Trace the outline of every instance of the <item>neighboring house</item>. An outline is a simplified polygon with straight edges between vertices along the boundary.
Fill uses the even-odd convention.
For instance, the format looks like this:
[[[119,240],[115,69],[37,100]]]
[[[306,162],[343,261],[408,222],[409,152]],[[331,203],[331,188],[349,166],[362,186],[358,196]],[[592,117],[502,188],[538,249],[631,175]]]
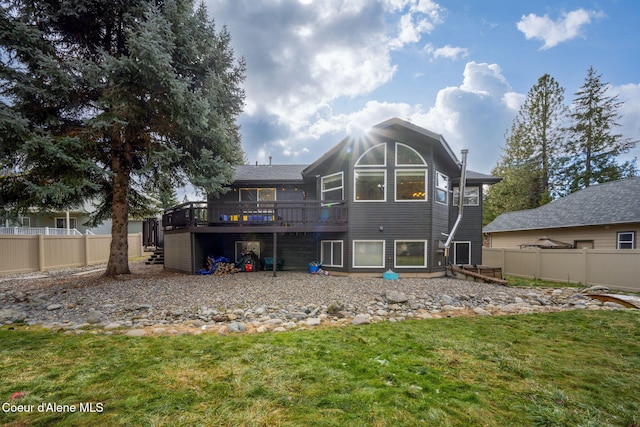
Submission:
[[[4,234],[68,234],[85,234],[90,229],[82,224],[89,220],[89,212],[84,208],[75,208],[68,211],[52,212],[45,212],[35,209],[31,209],[26,213],[16,218],[10,220],[6,220],[2,232]]]
[[[566,243],[576,249],[637,249],[637,237],[640,230],[640,177],[594,185],[535,209],[519,211],[502,214],[484,228],[485,246],[495,248],[516,248],[527,245],[539,239],[545,239],[559,244]]]
[[[320,261],[324,270],[339,274],[358,273],[379,276],[390,268],[401,275],[444,275],[446,262],[481,264],[482,251],[482,185],[496,183],[499,178],[467,171],[464,216],[446,260],[441,246],[457,217],[457,194],[461,172],[461,164],[442,136],[399,119],[390,119],[374,127],[366,136],[346,138],[310,165],[245,165],[236,167],[235,178],[230,190],[220,198],[210,198],[207,202],[187,203],[166,211],[163,217],[164,234],[165,268],[190,273],[202,268],[208,255],[223,256],[237,260],[244,250],[253,250],[260,258],[273,257],[284,260],[284,269],[306,269],[310,261]]]
[[[29,212],[7,221],[0,228],[0,234],[67,234],[67,228],[70,234],[111,234],[111,220],[104,221],[100,226],[91,228],[85,225],[89,220],[92,207],[90,203],[80,207],[76,207],[68,211],[50,212],[46,212],[35,209],[30,209]],[[142,232],[143,226],[143,220],[133,218],[129,218],[128,229],[130,234],[138,233]]]

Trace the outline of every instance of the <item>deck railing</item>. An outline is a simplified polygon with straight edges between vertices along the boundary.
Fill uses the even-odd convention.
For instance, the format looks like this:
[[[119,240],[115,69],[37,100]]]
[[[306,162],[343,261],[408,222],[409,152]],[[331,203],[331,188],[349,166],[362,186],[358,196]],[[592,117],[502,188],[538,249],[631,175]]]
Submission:
[[[0,234],[9,235],[40,235],[38,234],[47,235],[81,235],[83,234],[76,229],[57,228],[47,227],[0,227]]]
[[[191,202],[182,204],[165,211],[162,222],[164,229],[205,226],[280,226],[284,227],[305,226],[320,226],[343,225],[347,223],[347,205],[342,201],[329,202],[325,201],[285,201],[281,202],[221,202],[208,204],[204,202]]]

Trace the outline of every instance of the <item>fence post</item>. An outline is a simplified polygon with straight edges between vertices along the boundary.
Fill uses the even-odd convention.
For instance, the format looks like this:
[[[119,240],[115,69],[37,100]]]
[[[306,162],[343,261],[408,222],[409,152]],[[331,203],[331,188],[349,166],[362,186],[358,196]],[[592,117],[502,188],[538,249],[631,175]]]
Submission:
[[[90,258],[89,247],[89,235],[85,233],[83,241],[84,243],[84,256],[85,261],[84,263],[86,267],[87,265],[88,267]]]
[[[583,263],[583,276],[584,282],[582,283],[586,286],[589,282],[588,277],[588,271],[587,264],[588,260],[587,259],[588,254],[586,248],[583,248],[582,251],[583,255],[582,259]]]
[[[38,267],[39,271],[44,271],[45,269],[45,254],[44,235],[42,234],[38,234]]]

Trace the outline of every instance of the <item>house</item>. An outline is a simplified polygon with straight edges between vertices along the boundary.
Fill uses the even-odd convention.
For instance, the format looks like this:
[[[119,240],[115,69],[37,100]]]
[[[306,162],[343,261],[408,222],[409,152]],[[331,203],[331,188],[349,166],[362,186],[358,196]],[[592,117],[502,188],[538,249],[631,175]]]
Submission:
[[[310,261],[320,261],[323,269],[335,274],[381,275],[390,268],[402,275],[440,276],[444,274],[447,262],[480,264],[482,255],[482,185],[496,183],[499,178],[467,171],[463,215],[446,260],[442,245],[458,216],[457,200],[462,167],[458,159],[442,136],[395,117],[377,125],[366,136],[345,138],[310,165],[242,165],[235,168],[235,179],[227,193],[218,198],[211,197],[205,202],[186,203],[167,210],[163,216],[165,268],[192,274],[202,268],[208,255],[223,256],[237,260],[244,251],[251,250],[260,258],[273,257],[284,262],[284,269],[306,269]]]
[[[27,212],[17,217],[5,219],[2,229],[0,231],[1,234],[23,234],[78,235],[84,234],[90,229],[82,224],[89,220],[89,213],[83,206],[66,211],[54,212],[48,212],[35,209],[31,209]]]
[[[523,246],[536,246],[529,244],[538,239],[567,244],[571,247],[579,249],[636,249],[637,236],[640,231],[640,176],[591,186],[542,206],[534,209],[505,213],[499,216],[484,228],[485,246],[495,248],[517,248]]]
[[[111,219],[107,220],[100,225],[92,228],[85,225],[89,220],[93,207],[90,202],[82,206],[77,206],[66,211],[45,211],[33,208],[29,209],[27,212],[16,217],[11,218],[7,217],[0,228],[0,234],[19,234],[34,235],[39,234],[58,235],[111,234]],[[143,231],[143,220],[130,217],[128,223],[129,234],[139,233]]]

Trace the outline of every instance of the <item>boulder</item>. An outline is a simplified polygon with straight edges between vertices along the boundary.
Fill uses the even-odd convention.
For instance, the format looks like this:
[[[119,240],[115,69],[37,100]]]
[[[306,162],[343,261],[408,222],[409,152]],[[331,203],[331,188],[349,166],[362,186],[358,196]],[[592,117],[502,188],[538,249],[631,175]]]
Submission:
[[[386,290],[384,294],[384,297],[385,301],[389,304],[396,304],[403,303],[408,301],[408,299],[405,294],[401,292],[393,290]]]

